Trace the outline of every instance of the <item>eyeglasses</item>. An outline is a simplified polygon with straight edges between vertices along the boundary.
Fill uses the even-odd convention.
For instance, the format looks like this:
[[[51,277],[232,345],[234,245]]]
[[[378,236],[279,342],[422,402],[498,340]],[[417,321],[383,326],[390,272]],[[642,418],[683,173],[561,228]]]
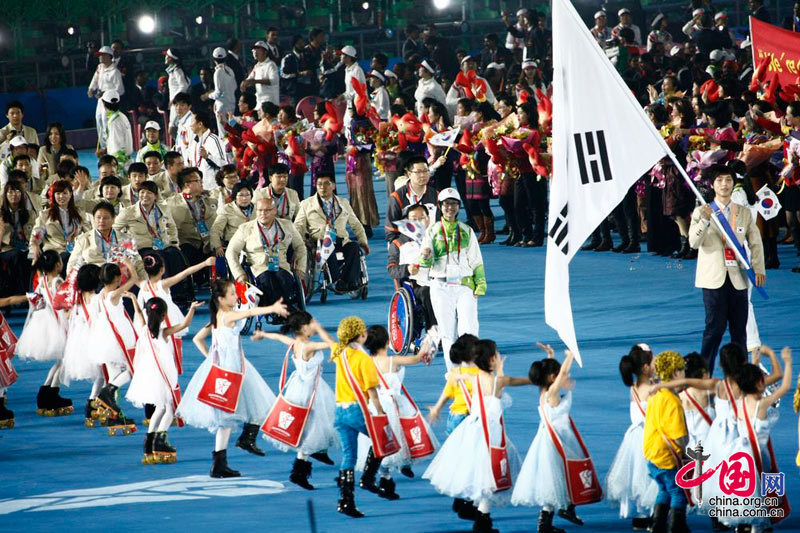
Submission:
[[[199,179],[191,179],[189,180],[185,180],[184,183],[187,184],[201,182],[201,180]]]
[[[410,173],[415,174],[429,174],[430,172],[431,171],[427,168],[422,169],[412,170],[411,169]]]

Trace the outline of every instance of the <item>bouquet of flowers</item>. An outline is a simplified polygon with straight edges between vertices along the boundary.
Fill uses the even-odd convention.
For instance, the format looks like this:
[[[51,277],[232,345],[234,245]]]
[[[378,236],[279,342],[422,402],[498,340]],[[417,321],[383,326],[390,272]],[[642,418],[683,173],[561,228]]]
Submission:
[[[137,246],[134,239],[121,239],[117,244],[111,247],[107,256],[107,262],[117,264],[120,268],[122,276],[121,285],[127,282],[130,275],[127,268],[124,263],[126,260],[132,263],[140,259]]]
[[[396,158],[397,154],[396,149],[398,146],[398,133],[393,127],[392,122],[382,122],[378,127],[375,143],[376,152],[375,153],[374,162],[376,167],[382,175],[387,171],[392,171],[396,170]]]

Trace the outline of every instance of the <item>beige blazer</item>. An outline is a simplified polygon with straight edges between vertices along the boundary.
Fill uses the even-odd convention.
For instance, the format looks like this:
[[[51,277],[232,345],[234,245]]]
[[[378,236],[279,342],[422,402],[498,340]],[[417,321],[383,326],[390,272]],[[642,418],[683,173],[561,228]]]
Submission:
[[[284,207],[285,211],[283,213],[279,208],[278,217],[290,220],[294,220],[298,211],[300,203],[299,197],[296,191],[286,186],[284,194],[288,201],[288,208]],[[269,198],[273,196],[270,186],[268,186],[255,191],[253,201],[254,205],[259,198]]]
[[[99,266],[104,265],[107,261],[102,248],[97,244],[96,231],[93,229],[79,235],[76,239],[73,251],[70,255],[67,265],[67,272],[69,272],[74,268],[78,268],[84,264],[93,264]],[[137,256],[134,260],[134,266],[140,280],[147,279],[143,264],[141,257]],[[115,237],[119,239],[124,239],[119,233],[115,232]]]
[[[247,262],[256,277],[267,270],[267,256],[256,220],[252,220],[239,226],[228,245],[225,256],[230,270],[235,279],[245,274],[239,260],[241,251],[245,253]],[[276,218],[275,222],[279,227],[280,239],[278,245],[279,264],[280,268],[289,272],[296,271],[305,271],[307,254],[305,244],[292,223],[284,219]],[[287,259],[287,251],[290,246],[294,251],[294,268],[291,267]]]
[[[724,255],[725,243],[724,239],[713,221],[705,221],[701,216],[701,211],[699,207],[693,211],[689,233],[689,242],[691,247],[698,250],[695,284],[697,288],[717,289],[723,285],[727,275],[731,280],[732,285],[739,291],[747,288],[746,276],[740,266],[726,267]],[[731,219],[735,211],[736,215],[735,227],[731,222],[734,231],[740,243],[746,243],[750,250],[750,259],[752,267],[757,274],[765,274],[763,247],[760,234],[754,218],[748,208],[735,204],[731,204]]]
[[[2,218],[0,218],[0,252],[6,252],[14,249],[11,243],[11,238],[12,224],[3,222]],[[24,227],[25,236],[29,239],[32,234],[36,218],[36,216],[29,212],[29,217]]]
[[[208,250],[210,235],[210,231],[216,219],[217,205],[213,199],[203,194],[201,199],[205,207],[205,214],[204,221],[209,232],[203,239],[197,228],[197,224],[187,203],[182,194],[175,194],[169,198],[166,202],[167,207],[177,228],[178,238],[180,244],[186,243],[200,250]]]
[[[43,239],[40,243],[41,251],[54,250],[60,253],[66,252],[67,242],[60,219],[55,221],[50,218],[49,214],[49,210],[42,210],[38,216],[34,225],[34,232],[41,231],[43,234]],[[75,239],[83,233],[91,231],[91,225],[88,221],[86,215],[82,210],[78,209],[80,221]],[[34,238],[31,234],[29,246],[34,248]],[[72,238],[71,234],[66,237]]]
[[[149,248],[153,247],[154,239],[142,214],[139,202],[131,206],[122,208],[114,223],[113,228],[120,234],[120,238],[131,238],[136,242],[138,249]],[[152,228],[160,237],[165,247],[175,246],[179,244],[176,226],[166,205],[158,202],[156,206],[161,214],[158,219],[158,228]]]
[[[218,207],[216,217],[210,233],[210,247],[214,250],[228,243],[232,238],[239,226],[249,221],[240,208],[235,202],[231,202]],[[255,218],[255,207],[253,204],[253,209],[251,213],[251,218]]]
[[[148,176],[148,180],[155,182],[158,186],[159,190],[159,198],[163,201],[176,194],[171,184],[171,180],[166,170],[164,170],[153,176]],[[175,188],[177,189],[177,184],[175,184]]]
[[[327,220],[317,195],[315,195],[302,201],[295,219],[295,226],[300,235],[313,241],[321,240],[324,236]],[[359,244],[367,244],[367,237],[363,226],[356,216],[347,199],[334,195],[334,199],[341,208],[341,212],[334,220],[334,228],[338,237],[343,239],[343,244],[350,241],[347,229],[348,224],[353,231]]]
[[[42,145],[39,150],[37,157],[37,162],[40,166],[40,171],[42,165],[47,165],[50,174],[55,174],[56,170],[57,163],[56,158],[56,154],[48,150],[47,146]],[[65,145],[65,149],[75,149],[70,145],[69,144]]]

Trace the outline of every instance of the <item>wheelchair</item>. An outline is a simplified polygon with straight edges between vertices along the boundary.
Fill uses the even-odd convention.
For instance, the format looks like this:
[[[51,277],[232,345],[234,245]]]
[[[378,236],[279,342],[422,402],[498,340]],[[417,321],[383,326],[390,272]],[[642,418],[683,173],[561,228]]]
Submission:
[[[438,330],[434,325],[425,336],[424,319],[424,310],[422,304],[415,295],[413,287],[409,281],[403,281],[391,298],[388,312],[387,329],[389,333],[389,342],[391,350],[398,355],[417,354],[426,340],[434,345],[434,354],[438,343]]]
[[[337,280],[333,280],[327,261],[320,266],[317,265],[316,258],[316,244],[312,244],[306,243],[307,249],[307,264],[305,284],[305,304],[310,303],[314,294],[318,292],[320,296],[320,303],[324,304],[327,300],[329,292],[339,295],[348,294],[351,299],[357,299],[366,300],[368,296],[368,286],[369,280],[368,269],[365,256],[363,250],[359,248],[360,273],[361,273],[360,285],[357,289],[350,291],[339,291],[335,286]]]

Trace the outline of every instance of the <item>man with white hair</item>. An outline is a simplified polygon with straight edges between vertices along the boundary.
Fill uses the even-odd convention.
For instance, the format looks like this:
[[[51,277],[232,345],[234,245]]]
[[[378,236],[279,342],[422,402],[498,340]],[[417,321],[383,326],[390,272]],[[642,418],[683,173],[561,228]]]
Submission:
[[[215,101],[213,108],[217,124],[217,131],[220,136],[224,135],[224,124],[227,119],[227,112],[233,113],[236,108],[236,95],[237,85],[234,72],[227,64],[227,58],[228,54],[225,48],[221,47],[216,47],[211,54],[215,64],[215,68],[213,77],[214,81],[214,90],[207,96],[202,94],[201,99],[207,98]]]
[[[624,28],[630,28],[634,34],[634,44],[640,47],[642,42],[640,28],[632,22],[633,18],[630,9],[626,8],[623,8],[618,11],[619,23],[612,30],[612,37],[619,38],[619,31]]]
[[[95,116],[96,126],[98,132],[98,136],[105,126],[106,122],[106,109],[102,101],[102,96],[105,92],[113,90],[120,96],[125,92],[122,75],[113,61],[113,49],[109,46],[104,46],[96,53],[99,58],[99,63],[90,83],[87,93],[88,97],[98,99]]]

